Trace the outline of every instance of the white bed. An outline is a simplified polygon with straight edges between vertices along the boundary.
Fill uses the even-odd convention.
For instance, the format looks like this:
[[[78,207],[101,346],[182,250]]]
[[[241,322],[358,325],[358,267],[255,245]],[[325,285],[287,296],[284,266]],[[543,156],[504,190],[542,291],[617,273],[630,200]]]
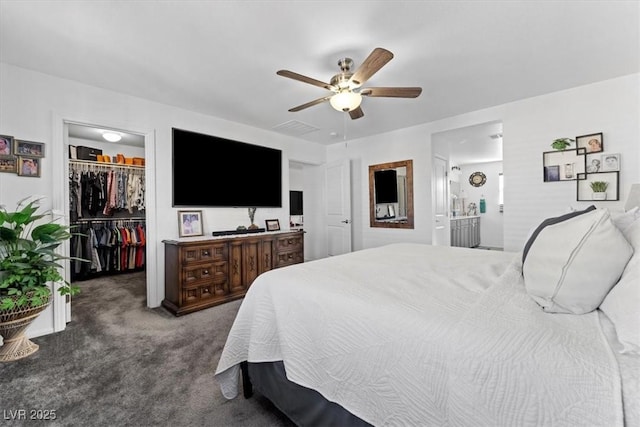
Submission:
[[[638,376],[640,355],[618,352],[615,325],[598,310],[579,315],[544,312],[525,286],[522,267],[522,253],[515,253],[403,243],[364,250],[270,271],[258,277],[247,293],[230,332],[215,374],[225,398],[236,398],[240,389],[240,364],[282,361],[289,382],[318,392],[322,399],[336,403],[358,420],[378,426],[389,425],[530,426],[548,425],[637,426]],[[292,419],[298,424],[323,424],[322,418]],[[277,403],[289,415],[285,404]]]

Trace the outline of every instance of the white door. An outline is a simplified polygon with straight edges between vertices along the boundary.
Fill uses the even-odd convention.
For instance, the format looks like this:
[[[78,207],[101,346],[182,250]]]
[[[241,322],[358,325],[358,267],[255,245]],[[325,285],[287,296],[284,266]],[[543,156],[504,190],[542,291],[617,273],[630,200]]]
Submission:
[[[351,198],[350,161],[347,159],[328,164],[326,170],[326,208],[327,242],[328,256],[333,256],[345,253],[351,252],[352,245],[351,240]]]
[[[433,221],[432,244],[437,245],[450,246],[450,228],[448,214],[448,187],[447,182],[448,178],[447,167],[447,162],[444,158],[434,155],[432,165],[433,163]]]

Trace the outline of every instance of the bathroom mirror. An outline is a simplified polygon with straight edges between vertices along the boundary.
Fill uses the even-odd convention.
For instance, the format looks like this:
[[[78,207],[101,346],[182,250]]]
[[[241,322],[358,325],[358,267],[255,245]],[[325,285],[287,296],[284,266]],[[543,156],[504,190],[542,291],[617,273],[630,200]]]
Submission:
[[[412,160],[399,161],[369,166],[369,189],[370,211],[370,226],[386,228],[408,228],[413,229],[414,225],[413,198],[413,175]]]

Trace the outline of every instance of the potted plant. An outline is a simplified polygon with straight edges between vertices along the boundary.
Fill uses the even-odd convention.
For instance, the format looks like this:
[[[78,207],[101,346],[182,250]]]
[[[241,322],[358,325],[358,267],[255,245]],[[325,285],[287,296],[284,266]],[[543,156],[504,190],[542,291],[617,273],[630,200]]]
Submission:
[[[56,248],[71,237],[69,227],[50,221],[42,221],[48,213],[38,214],[40,199],[27,198],[19,202],[16,211],[7,211],[4,206],[0,206],[0,334],[3,338],[3,344],[0,348],[0,361],[8,361],[20,359],[37,351],[38,347],[25,337],[24,332],[29,325],[50,303],[52,291],[47,283],[52,282],[61,295],[75,295],[80,289],[67,283],[61,274],[62,266],[57,262],[67,258],[55,252]]]
[[[551,145],[553,149],[559,150],[563,150],[570,146],[575,140],[570,138],[558,138],[553,141]]]
[[[606,200],[607,193],[606,192],[608,186],[608,182],[602,181],[594,181],[590,183],[590,184],[593,194],[592,196],[593,200]]]

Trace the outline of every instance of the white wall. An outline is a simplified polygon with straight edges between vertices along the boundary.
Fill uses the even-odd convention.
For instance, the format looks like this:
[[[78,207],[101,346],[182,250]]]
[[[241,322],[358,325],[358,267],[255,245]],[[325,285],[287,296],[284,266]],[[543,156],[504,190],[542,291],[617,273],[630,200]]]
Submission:
[[[360,210],[354,212],[354,229],[357,219],[361,228],[354,231],[354,250],[400,241],[412,241],[431,242],[431,134],[492,121],[501,121],[503,125],[503,163],[505,184],[504,249],[510,251],[519,251],[524,244],[528,231],[543,219],[566,211],[567,206],[586,207],[592,202],[576,202],[576,181],[544,183],[542,177],[542,152],[549,151],[551,143],[555,138],[600,132],[604,133],[604,152],[622,153],[622,170],[620,176],[621,200],[617,202],[599,202],[594,204],[612,209],[622,209],[631,184],[640,182],[640,73],[514,102],[382,135],[334,145],[327,150],[327,160],[332,161],[345,156],[360,164],[360,173],[352,181],[352,191],[359,199]],[[370,228],[368,224],[368,178],[366,174],[369,165],[404,159],[414,159],[414,198],[415,230],[403,230]]]
[[[55,121],[62,119],[123,130],[149,131],[155,142],[155,164],[148,165],[146,180],[154,180],[156,190],[154,206],[147,206],[148,211],[155,210],[157,219],[156,227],[146,231],[155,241],[157,263],[154,269],[158,299],[149,303],[157,307],[164,295],[164,248],[161,240],[178,238],[177,210],[171,207],[171,128],[176,127],[276,148],[283,149],[283,194],[284,206],[280,209],[258,209],[255,220],[262,224],[266,218],[278,218],[281,224],[288,224],[289,160],[318,165],[325,162],[325,147],[277,133],[264,131],[189,111],[93,87],[0,63],[0,134],[11,135],[17,138],[45,143],[47,156],[42,161],[42,177],[38,179],[22,177],[7,173],[0,173],[0,203],[10,208],[27,195],[47,195],[43,208],[50,209],[53,205],[52,197],[56,194],[51,151],[52,141],[62,139],[62,135],[54,135],[54,131],[62,133],[63,126]],[[235,229],[239,224],[249,225],[247,209],[203,209],[203,224],[205,235],[214,230]],[[30,328],[29,335],[34,336],[52,332],[55,318],[52,308],[48,308]],[[241,175],[222,183],[211,183],[201,191],[215,191],[215,185],[233,185],[235,179],[240,185]],[[262,183],[248,183],[248,185],[262,185]],[[156,172],[149,174],[149,167]]]

